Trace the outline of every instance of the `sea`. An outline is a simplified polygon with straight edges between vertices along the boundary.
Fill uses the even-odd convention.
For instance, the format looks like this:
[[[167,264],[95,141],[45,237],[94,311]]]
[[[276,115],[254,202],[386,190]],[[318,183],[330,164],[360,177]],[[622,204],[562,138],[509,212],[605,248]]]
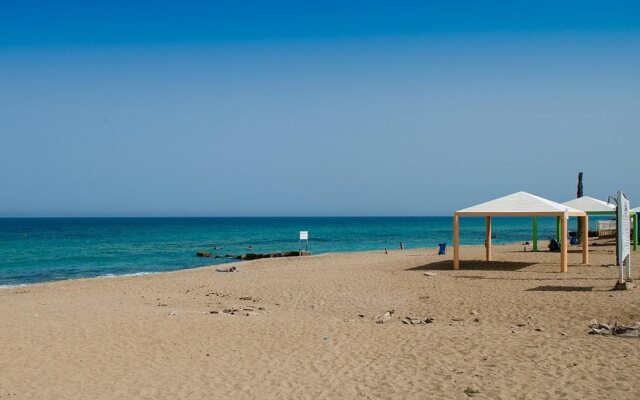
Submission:
[[[298,250],[300,245],[314,254],[392,249],[397,249],[402,241],[405,248],[433,248],[435,253],[439,243],[447,243],[450,249],[452,238],[452,217],[320,217],[204,218],[0,218],[0,286],[4,287],[70,279],[156,273],[224,263],[234,260],[196,257],[198,251],[235,255],[251,252],[262,253]],[[494,243],[506,243],[532,240],[532,218],[493,218]],[[461,244],[482,244],[484,240],[484,218],[461,218]],[[538,218],[539,239],[546,239],[555,235],[555,218]],[[299,242],[299,231],[308,231],[309,242]],[[595,218],[590,224],[590,229],[595,229]],[[576,229],[572,220],[569,227]]]

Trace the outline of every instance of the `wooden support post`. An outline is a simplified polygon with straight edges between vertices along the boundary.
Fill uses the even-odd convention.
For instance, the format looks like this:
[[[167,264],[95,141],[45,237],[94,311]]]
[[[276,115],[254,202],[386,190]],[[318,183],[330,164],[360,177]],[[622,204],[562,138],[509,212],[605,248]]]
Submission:
[[[589,220],[588,215],[582,218],[582,245],[583,265],[589,265]]]
[[[533,239],[532,237],[533,245],[533,251],[536,252],[538,251],[538,236],[537,221],[537,217],[533,215],[532,219]]]
[[[453,269],[458,271],[459,267],[459,216],[454,213],[453,222],[453,242],[454,252]]]
[[[568,235],[568,215],[564,213],[561,219],[561,233],[562,237],[561,242],[561,272],[568,272],[568,246],[569,244],[567,239]]]
[[[486,216],[486,228],[485,237],[486,257],[486,261],[491,261],[492,257],[492,231],[491,216]]]

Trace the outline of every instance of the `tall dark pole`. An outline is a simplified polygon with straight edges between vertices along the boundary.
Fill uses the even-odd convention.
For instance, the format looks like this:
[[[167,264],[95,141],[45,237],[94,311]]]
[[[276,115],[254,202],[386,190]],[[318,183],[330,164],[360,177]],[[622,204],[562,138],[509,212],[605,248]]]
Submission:
[[[577,196],[577,198],[580,198],[584,196],[583,191],[583,172],[580,172],[578,176]]]
[[[577,198],[579,198],[583,197],[583,172],[580,172],[578,176],[577,194]],[[578,243],[581,243],[583,238],[582,237],[582,218],[578,218],[577,232],[576,233]],[[588,237],[584,239],[588,241]]]

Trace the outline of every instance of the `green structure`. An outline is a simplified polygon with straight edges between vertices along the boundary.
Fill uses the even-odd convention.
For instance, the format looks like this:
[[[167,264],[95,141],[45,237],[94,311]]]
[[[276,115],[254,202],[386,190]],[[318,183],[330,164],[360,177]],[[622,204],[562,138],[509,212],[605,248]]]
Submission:
[[[638,225],[639,227],[638,218],[638,213],[640,213],[640,207],[638,207],[631,210],[631,214],[633,219],[633,250],[635,251],[637,250],[638,238]]]

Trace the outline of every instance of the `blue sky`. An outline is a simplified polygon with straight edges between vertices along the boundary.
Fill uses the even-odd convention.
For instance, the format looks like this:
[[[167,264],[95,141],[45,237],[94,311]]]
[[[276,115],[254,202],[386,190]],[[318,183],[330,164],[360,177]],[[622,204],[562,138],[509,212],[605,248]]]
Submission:
[[[585,193],[604,199],[621,187],[628,192],[634,206],[640,205],[640,78],[640,6],[638,2],[376,2],[109,2],[26,2],[0,2],[0,216],[222,215],[447,215],[456,209],[523,189],[561,202],[574,196],[577,171],[585,171]]]

